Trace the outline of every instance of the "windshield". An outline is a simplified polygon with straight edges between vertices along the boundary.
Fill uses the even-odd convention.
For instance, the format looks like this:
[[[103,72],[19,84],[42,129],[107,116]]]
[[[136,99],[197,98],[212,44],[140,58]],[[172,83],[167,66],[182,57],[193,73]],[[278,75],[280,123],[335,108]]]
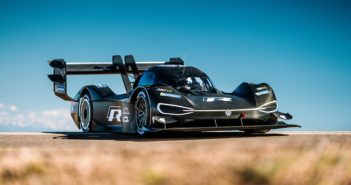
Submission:
[[[144,86],[161,85],[170,86],[179,91],[190,94],[219,94],[222,92],[217,90],[214,86],[212,82],[206,74],[198,69],[190,66],[183,67],[165,66],[155,66],[144,72],[139,79],[136,80],[136,86]]]
[[[215,88],[210,80],[207,76],[203,75],[199,76],[185,76],[178,78],[178,79],[175,85],[175,88],[180,91],[186,92],[190,92],[195,94],[206,93],[213,93],[217,92],[216,88]]]

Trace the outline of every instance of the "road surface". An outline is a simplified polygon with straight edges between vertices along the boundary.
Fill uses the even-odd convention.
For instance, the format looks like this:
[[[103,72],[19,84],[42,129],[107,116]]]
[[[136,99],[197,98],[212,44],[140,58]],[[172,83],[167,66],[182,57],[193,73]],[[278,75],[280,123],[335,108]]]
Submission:
[[[182,133],[184,134],[172,133],[160,134],[145,138],[127,134],[107,133],[90,134],[63,132],[61,133],[0,133],[0,184],[123,184],[127,185],[142,184],[150,185],[173,184],[292,184],[351,184],[351,132],[271,132],[267,134],[249,135],[237,132]]]

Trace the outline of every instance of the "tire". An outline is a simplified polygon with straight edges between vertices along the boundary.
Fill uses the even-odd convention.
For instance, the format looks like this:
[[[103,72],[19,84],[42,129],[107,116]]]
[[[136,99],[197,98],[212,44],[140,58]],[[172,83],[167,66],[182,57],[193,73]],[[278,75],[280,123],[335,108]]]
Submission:
[[[270,129],[263,129],[261,130],[245,130],[243,131],[247,134],[256,134],[254,133],[258,134],[262,134],[266,133],[270,131]]]
[[[134,112],[135,120],[135,125],[136,133],[137,133],[142,136],[144,136],[148,133],[144,130],[146,130],[149,128],[150,124],[150,109],[149,100],[145,92],[143,90],[138,93],[134,106],[135,110]]]
[[[80,99],[79,104],[78,112],[80,128],[81,128],[83,132],[90,132],[92,131],[93,109],[91,99],[89,95],[87,94],[83,94]]]

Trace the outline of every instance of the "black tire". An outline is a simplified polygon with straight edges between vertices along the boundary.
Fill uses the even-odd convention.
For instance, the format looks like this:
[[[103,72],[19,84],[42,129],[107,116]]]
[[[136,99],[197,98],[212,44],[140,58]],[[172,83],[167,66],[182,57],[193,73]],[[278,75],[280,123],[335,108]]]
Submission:
[[[138,93],[134,106],[135,110],[134,112],[135,120],[135,125],[136,133],[137,133],[142,136],[144,136],[149,132],[145,131],[149,128],[150,124],[150,117],[151,117],[150,113],[150,109],[149,100],[147,95],[145,91],[144,92],[143,90]]]
[[[90,96],[87,94],[83,94],[80,99],[78,108],[78,112],[80,128],[81,128],[83,132],[91,132],[93,127],[93,108]]]
[[[270,129],[263,129],[259,130],[245,130],[243,131],[247,134],[262,134],[266,133],[270,131]]]

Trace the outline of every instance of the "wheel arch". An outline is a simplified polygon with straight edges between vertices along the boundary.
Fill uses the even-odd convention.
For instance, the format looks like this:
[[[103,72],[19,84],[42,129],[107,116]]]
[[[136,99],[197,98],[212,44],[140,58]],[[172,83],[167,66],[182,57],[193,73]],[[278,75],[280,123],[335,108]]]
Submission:
[[[97,101],[105,99],[108,95],[111,95],[111,93],[116,94],[107,86],[103,86],[99,87],[98,85],[88,85],[83,87],[79,90],[74,98],[77,101],[79,101],[79,98],[85,94],[89,94],[91,101]]]
[[[150,96],[150,92],[149,92],[148,88],[140,86],[133,90],[129,98],[128,103],[133,104],[135,101],[140,91],[144,91],[146,94],[150,104],[151,104],[152,98],[152,96]]]
[[[143,88],[139,87],[137,88],[134,90],[133,90],[131,95],[128,101],[128,103],[133,104],[134,104],[134,103],[136,100],[138,94],[142,89],[146,89],[147,88]]]
[[[100,128],[98,128],[100,124],[95,120],[94,116],[96,112],[94,111],[94,107],[95,101],[103,100],[106,96],[106,94],[113,93],[111,89],[108,86],[98,87],[98,85],[89,85],[81,88],[77,93],[75,97],[76,102],[77,100],[76,107],[72,107],[72,111],[73,109],[75,113],[76,111],[77,118],[78,119],[74,120],[78,129],[82,129],[81,125],[80,124],[79,112],[80,102],[81,97],[82,97],[85,95],[89,96],[91,105],[92,113],[91,112],[92,120],[91,131],[95,131]]]

